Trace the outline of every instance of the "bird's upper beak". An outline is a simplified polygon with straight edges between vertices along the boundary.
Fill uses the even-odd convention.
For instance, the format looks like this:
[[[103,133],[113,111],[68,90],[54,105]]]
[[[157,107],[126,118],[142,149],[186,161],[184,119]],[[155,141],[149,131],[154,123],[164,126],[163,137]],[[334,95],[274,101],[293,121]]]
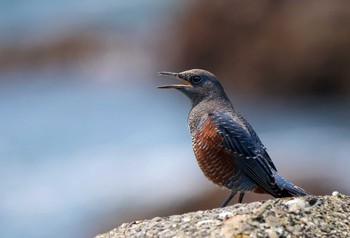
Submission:
[[[192,87],[192,86],[189,82],[184,76],[179,73],[167,72],[162,71],[157,73],[162,76],[162,75],[167,76],[174,78],[183,82],[183,84],[175,84],[159,86],[158,88],[179,88]]]

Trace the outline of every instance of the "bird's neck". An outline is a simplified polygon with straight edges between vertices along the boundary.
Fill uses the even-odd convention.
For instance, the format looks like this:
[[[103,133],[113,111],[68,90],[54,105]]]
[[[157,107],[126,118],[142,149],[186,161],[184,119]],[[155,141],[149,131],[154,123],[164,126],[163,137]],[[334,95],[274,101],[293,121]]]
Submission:
[[[199,95],[192,96],[194,95],[188,95],[189,99],[190,99],[192,104],[192,108],[197,107],[197,106],[201,107],[201,105],[205,105],[214,101],[221,102],[230,102],[225,92],[221,92],[223,93],[217,93],[210,95],[206,95],[204,96],[199,94]]]

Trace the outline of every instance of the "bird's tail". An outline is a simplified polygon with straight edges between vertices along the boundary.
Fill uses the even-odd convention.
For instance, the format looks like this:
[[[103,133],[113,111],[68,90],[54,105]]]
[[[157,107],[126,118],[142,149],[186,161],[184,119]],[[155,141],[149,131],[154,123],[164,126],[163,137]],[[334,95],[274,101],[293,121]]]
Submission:
[[[276,180],[278,185],[282,191],[281,196],[282,197],[290,197],[301,196],[305,196],[309,194],[303,189],[295,185],[291,182],[286,179],[280,175],[278,174],[276,174]]]

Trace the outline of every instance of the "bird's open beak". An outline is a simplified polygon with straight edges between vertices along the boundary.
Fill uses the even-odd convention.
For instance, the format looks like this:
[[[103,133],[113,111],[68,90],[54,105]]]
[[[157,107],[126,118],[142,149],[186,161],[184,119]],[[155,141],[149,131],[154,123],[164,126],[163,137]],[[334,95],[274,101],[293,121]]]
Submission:
[[[158,72],[158,74],[162,76],[162,75],[174,78],[183,82],[183,84],[174,84],[168,85],[158,86],[158,88],[177,88],[192,87],[192,86],[186,79],[181,77],[181,74],[170,72],[166,72],[162,71],[164,72]]]

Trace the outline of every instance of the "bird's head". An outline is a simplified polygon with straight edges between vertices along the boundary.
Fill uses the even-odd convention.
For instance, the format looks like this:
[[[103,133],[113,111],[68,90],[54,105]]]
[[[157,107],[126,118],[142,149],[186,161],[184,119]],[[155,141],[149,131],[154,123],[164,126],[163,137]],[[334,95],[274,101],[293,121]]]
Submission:
[[[185,71],[179,73],[167,72],[160,72],[157,74],[171,77],[179,80],[183,82],[183,84],[175,84],[159,86],[158,88],[174,88],[180,91],[192,100],[192,104],[196,104],[204,100],[217,98],[226,97],[224,90],[220,83],[216,77],[216,76],[209,72],[201,69],[193,69]]]

